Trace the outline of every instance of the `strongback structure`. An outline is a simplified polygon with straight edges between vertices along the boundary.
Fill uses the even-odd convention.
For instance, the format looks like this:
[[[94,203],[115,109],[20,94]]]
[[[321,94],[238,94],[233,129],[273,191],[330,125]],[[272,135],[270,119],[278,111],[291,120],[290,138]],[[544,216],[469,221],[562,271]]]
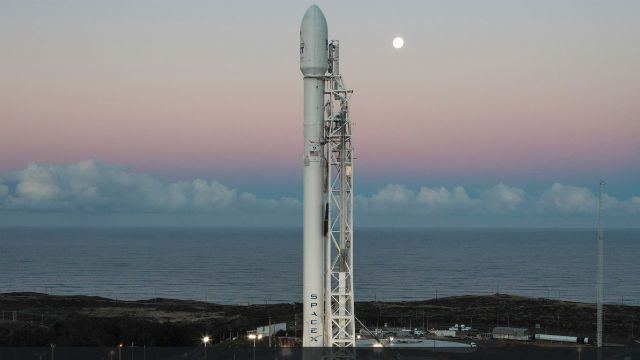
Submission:
[[[349,110],[349,98],[352,92],[346,89],[339,71],[339,42],[335,40],[329,44],[329,74],[326,80],[326,106],[325,136],[327,165],[326,184],[326,235],[325,302],[326,346],[335,347],[355,347],[355,338],[353,278],[353,159],[353,150],[351,138],[351,124]]]
[[[345,88],[339,69],[339,41],[328,41],[326,20],[320,9],[314,5],[308,9],[303,18],[300,31],[300,68],[304,76],[304,146],[303,161],[304,165],[303,216],[303,347],[337,347],[346,348],[355,347],[355,338],[353,274],[353,154],[349,108],[349,99],[352,91]]]
[[[599,182],[598,216],[597,243],[597,254],[598,258],[597,262],[598,266],[597,271],[597,345],[598,349],[602,347],[603,333],[603,288],[604,284],[603,275],[603,268],[604,264],[603,255],[602,213],[603,211],[603,194],[605,183],[602,179]]]

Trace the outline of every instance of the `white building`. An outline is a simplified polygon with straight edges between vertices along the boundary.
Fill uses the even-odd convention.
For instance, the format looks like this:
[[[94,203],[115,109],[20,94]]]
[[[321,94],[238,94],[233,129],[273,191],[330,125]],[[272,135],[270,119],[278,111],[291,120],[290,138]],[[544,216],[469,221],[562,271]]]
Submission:
[[[265,336],[269,336],[269,334],[274,335],[278,332],[282,330],[282,331],[286,331],[286,323],[279,323],[275,324],[271,324],[271,333],[269,333],[269,327],[268,325],[256,328],[256,334],[259,335]]]

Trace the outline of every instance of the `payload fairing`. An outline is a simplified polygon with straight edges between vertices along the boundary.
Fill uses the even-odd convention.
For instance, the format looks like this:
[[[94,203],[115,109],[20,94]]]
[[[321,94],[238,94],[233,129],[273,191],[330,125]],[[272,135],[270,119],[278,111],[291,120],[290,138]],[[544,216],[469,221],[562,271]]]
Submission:
[[[303,347],[355,347],[355,328],[353,306],[353,210],[353,172],[349,97],[353,91],[345,89],[339,70],[339,42],[334,40],[329,43],[326,19],[319,8],[313,4],[305,14],[300,27],[300,68],[304,77],[304,135],[303,158],[304,167],[303,184]]]

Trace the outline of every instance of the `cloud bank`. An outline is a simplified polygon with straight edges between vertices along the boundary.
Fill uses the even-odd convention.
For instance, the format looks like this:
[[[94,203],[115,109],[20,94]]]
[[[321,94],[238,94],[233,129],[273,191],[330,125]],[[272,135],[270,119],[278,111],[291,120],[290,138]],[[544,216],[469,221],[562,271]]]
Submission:
[[[114,165],[106,165],[96,159],[68,165],[45,165],[31,162],[25,169],[0,176],[0,209],[22,211],[72,211],[95,212],[139,212],[162,213],[189,212],[201,213],[255,211],[297,211],[301,209],[301,203],[295,198],[267,199],[260,199],[253,194],[232,189],[214,180],[208,181],[200,179],[173,182],[166,184],[147,174],[135,172],[124,166]]]
[[[242,192],[213,180],[194,179],[165,183],[148,174],[133,171],[126,166],[105,164],[98,160],[89,160],[67,165],[31,163],[25,169],[0,176],[0,214],[73,214],[165,214],[164,219],[183,219],[187,216],[201,216],[208,225],[212,215],[218,218],[218,224],[244,224],[245,218],[255,224],[272,224],[275,219],[280,225],[299,226],[302,208],[300,200],[293,198],[264,199],[248,192]],[[470,191],[461,186],[445,187],[423,187],[412,189],[400,184],[389,184],[370,196],[357,195],[355,199],[356,220],[362,225],[382,225],[393,224],[419,226],[476,225],[561,226],[569,223],[569,219],[583,219],[575,224],[582,226],[592,224],[597,213],[597,196],[588,188],[556,183],[538,194],[528,193],[522,188],[499,183],[488,188]],[[640,211],[640,197],[635,196],[627,199],[620,199],[604,194],[604,206],[608,219],[621,219],[620,226],[638,227]]]
[[[409,189],[403,185],[391,184],[369,197],[361,196],[356,196],[356,202],[360,211],[375,213],[386,213],[390,210],[407,214],[460,215],[486,214],[501,215],[530,214],[547,215],[591,216],[597,213],[597,196],[587,188],[560,184],[556,183],[539,195],[528,195],[524,189],[501,183],[483,190],[475,197],[470,196],[463,187],[457,186],[450,189],[443,187],[436,188],[422,187],[416,191]],[[621,201],[604,193],[603,198],[603,207],[608,213],[618,216],[628,216],[640,214],[640,197],[634,197]]]

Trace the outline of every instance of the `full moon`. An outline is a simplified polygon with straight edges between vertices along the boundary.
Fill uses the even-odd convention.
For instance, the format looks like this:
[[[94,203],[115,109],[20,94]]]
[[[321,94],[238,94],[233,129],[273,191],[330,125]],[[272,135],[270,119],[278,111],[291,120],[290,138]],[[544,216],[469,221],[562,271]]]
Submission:
[[[403,47],[404,45],[404,41],[402,37],[397,37],[393,39],[392,43],[394,48],[399,49]]]

